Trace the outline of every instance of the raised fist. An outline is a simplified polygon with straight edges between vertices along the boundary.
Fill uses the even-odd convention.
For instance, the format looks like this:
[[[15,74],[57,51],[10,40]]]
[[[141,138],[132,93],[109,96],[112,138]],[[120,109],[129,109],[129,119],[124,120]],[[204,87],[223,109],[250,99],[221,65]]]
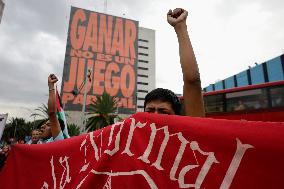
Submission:
[[[168,23],[174,27],[178,24],[184,22],[185,23],[188,13],[187,11],[181,8],[177,8],[172,11],[173,10],[169,10],[169,12],[167,14],[167,19]]]
[[[55,84],[58,80],[58,79],[54,74],[50,74],[48,78],[48,84],[50,87],[54,85],[54,82]]]

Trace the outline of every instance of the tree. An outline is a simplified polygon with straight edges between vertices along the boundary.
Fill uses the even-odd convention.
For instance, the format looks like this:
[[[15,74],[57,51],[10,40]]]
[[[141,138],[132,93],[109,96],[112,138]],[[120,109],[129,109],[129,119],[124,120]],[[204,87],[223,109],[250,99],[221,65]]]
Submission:
[[[35,109],[34,108],[35,113],[33,113],[29,116],[36,118],[34,117],[39,117],[43,119],[43,120],[47,120],[49,116],[48,115],[48,109],[47,105],[46,105],[42,103],[42,105],[38,107]]]
[[[67,124],[68,129],[68,133],[70,137],[75,136],[81,135],[80,134],[80,128],[75,124]]]
[[[92,101],[92,105],[91,103],[90,108],[91,113],[88,113],[92,116],[88,118],[87,125],[86,124],[87,131],[91,131],[102,128],[108,125],[110,125],[114,123],[114,118],[118,116],[115,114],[114,114],[117,108],[117,104],[116,99],[105,92],[102,95],[102,96],[97,97],[96,101]]]
[[[10,138],[23,139],[30,134],[32,128],[30,128],[31,126],[31,124],[26,122],[23,118],[12,118],[10,122],[5,127],[3,134],[3,141],[4,139],[7,143]]]
[[[40,106],[35,109],[34,110],[34,114],[33,112],[30,116],[34,118],[33,125],[34,129],[39,128],[40,128],[41,125],[48,120],[49,116],[48,115],[48,108],[46,104],[42,103],[41,106]],[[36,119],[36,117],[38,117],[41,119]]]

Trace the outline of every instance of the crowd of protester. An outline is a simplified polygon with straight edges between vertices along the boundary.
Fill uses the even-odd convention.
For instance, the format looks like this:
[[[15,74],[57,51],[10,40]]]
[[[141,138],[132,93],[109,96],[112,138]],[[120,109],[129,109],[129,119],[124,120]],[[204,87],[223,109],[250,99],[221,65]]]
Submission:
[[[3,166],[8,156],[9,152],[13,145],[18,144],[26,144],[30,145],[35,144],[42,144],[60,140],[63,140],[64,138],[62,129],[61,129],[59,121],[56,115],[56,103],[55,84],[58,80],[56,76],[54,74],[50,74],[48,78],[49,95],[48,100],[48,111],[49,119],[41,125],[40,129],[36,129],[32,130],[31,135],[32,136],[26,137],[30,139],[27,141],[20,139],[12,138],[8,139],[8,142],[1,145],[0,146],[0,171]]]
[[[183,90],[185,115],[191,116],[204,117],[205,113],[201,91],[201,82],[198,67],[188,34],[186,20],[188,13],[185,9],[176,9],[172,11],[170,10],[167,15],[167,21],[174,29],[177,35],[178,42],[179,44],[180,62],[183,74],[183,79],[184,83]],[[10,148],[16,143],[37,144],[41,144],[65,139],[62,128],[56,115],[57,110],[56,107],[56,103],[55,84],[58,80],[54,74],[50,74],[48,78],[48,86],[49,90],[48,103],[48,114],[49,118],[48,121],[43,124],[40,129],[36,129],[31,132],[31,136],[29,141],[18,141],[14,140],[9,143],[11,144],[5,144],[0,150],[1,157],[0,161],[0,170],[3,165],[9,153]],[[181,111],[181,104],[178,97],[170,90],[158,88],[152,91],[146,95],[144,105],[144,111],[150,113],[154,113],[174,115],[180,115]]]

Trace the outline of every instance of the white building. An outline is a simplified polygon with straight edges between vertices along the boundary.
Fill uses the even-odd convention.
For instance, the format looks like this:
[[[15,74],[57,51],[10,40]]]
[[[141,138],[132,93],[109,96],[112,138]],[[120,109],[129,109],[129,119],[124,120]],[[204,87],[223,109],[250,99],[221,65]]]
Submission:
[[[5,5],[3,1],[4,0],[0,0],[0,22],[1,24],[2,16],[3,16],[4,8]]]
[[[154,89],[155,89],[156,85],[155,78],[156,77],[155,70],[155,32],[154,30],[141,27],[139,27],[138,42],[138,54],[137,75],[137,112],[140,112],[144,110],[143,108],[144,104],[144,99],[147,93]]]

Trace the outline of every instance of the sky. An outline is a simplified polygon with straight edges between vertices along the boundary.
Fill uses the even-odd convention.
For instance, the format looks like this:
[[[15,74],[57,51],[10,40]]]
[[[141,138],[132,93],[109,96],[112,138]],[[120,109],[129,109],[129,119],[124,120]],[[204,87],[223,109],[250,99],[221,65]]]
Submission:
[[[104,5],[106,1],[84,0],[5,0],[5,7],[0,29],[0,113],[8,113],[10,117],[22,117],[31,121],[30,116],[38,106],[47,102],[48,89],[47,84],[47,78],[50,73],[55,73],[60,79],[62,75],[68,26],[71,6],[82,8],[98,12],[105,12],[112,15],[129,18],[139,21],[139,26],[154,29],[156,33],[156,86],[170,89],[177,93],[182,94],[182,76],[179,59],[177,39],[173,28],[166,22],[166,14],[170,8],[182,7],[190,12],[187,21],[189,33],[201,74],[202,87],[223,79],[247,69],[249,65],[253,67],[255,62],[261,63],[284,53],[284,26],[283,22],[284,14],[284,0],[205,0],[145,0],[141,1],[135,0],[108,0],[106,10]]]

